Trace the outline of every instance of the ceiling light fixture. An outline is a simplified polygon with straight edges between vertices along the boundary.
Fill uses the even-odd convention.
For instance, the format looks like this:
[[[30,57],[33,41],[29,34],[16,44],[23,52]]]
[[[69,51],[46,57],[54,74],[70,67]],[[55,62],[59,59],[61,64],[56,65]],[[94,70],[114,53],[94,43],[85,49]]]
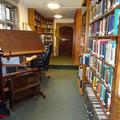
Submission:
[[[59,18],[57,19],[64,17],[61,15],[57,14],[53,16],[56,18]]]
[[[60,8],[60,5],[54,2],[50,2],[52,3],[48,3],[47,6],[52,9],[56,9]]]

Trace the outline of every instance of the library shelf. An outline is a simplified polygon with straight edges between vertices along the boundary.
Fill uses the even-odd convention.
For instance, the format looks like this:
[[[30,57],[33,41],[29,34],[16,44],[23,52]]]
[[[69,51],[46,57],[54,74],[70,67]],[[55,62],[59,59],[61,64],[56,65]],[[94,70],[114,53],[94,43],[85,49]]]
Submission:
[[[43,28],[46,29],[53,29],[53,27],[48,27],[50,28]]]
[[[113,12],[114,12],[114,10],[120,7],[120,4],[118,4],[118,5],[114,7],[108,11],[106,12],[102,15],[98,17],[91,22],[90,21],[90,25],[103,18]]]
[[[53,34],[53,32],[45,32],[45,34]]]
[[[39,26],[37,26],[35,25],[36,28],[42,29],[44,29]]]
[[[44,23],[43,22],[35,18],[35,22],[36,21],[40,23]]]
[[[107,39],[116,40],[118,37],[118,35],[105,35],[103,36],[89,36],[90,39]]]
[[[98,101],[104,113],[108,120],[110,116],[109,116],[105,110],[104,105],[103,105],[101,100],[100,99],[100,98],[97,94],[97,93],[93,88],[91,83],[88,79],[89,84],[91,87],[96,97],[96,98]]]
[[[116,68],[112,65],[103,60],[96,55],[94,54],[90,51],[87,52],[89,53],[101,61],[105,64],[108,65],[108,66],[114,68],[112,69]]]
[[[89,82],[91,81],[88,81],[96,97],[96,98],[101,106],[108,120],[118,120],[120,118],[119,114],[120,112],[120,108],[118,108],[118,105],[120,105],[120,96],[116,93],[118,93],[118,90],[120,82],[119,83],[120,77],[120,72],[119,67],[120,69],[120,62],[119,64],[120,58],[120,27],[119,25],[118,35],[110,35],[98,36],[93,34],[92,36],[89,36],[89,27],[96,22],[103,19],[105,17],[106,17],[112,13],[117,9],[120,8],[120,3],[115,6],[114,6],[103,14],[95,17],[94,19],[90,20],[91,16],[92,17],[90,12],[91,6],[91,0],[82,0],[81,4],[83,7],[86,6],[86,9],[84,13],[82,13],[82,19],[80,15],[77,20],[82,21],[82,26],[81,26],[78,24],[79,27],[76,27],[81,29],[83,30],[78,32],[81,33],[79,36],[84,40],[84,46],[80,46],[79,47],[80,50],[84,47],[84,52],[81,54],[88,53],[92,55],[96,58],[100,60],[101,62],[114,69],[113,81],[112,90],[110,89],[109,88],[107,84],[105,83],[104,82],[101,76],[95,69],[96,68],[90,68],[90,69],[95,75],[99,80],[99,81],[104,87],[104,88],[108,90],[108,91],[111,95],[111,110],[109,111],[107,111],[102,102],[100,98],[97,94],[97,91],[93,88],[92,83]],[[89,45],[89,40],[93,40],[91,39],[107,39],[116,40],[117,44],[116,53],[116,58],[115,65],[112,65],[106,61],[102,60],[102,58],[93,53],[90,49],[87,49],[88,43]],[[97,11],[98,9],[98,7],[96,7],[93,12]],[[85,77],[83,77],[87,80],[90,78]],[[78,65],[83,67],[85,65],[80,65],[80,64]],[[84,72],[84,76],[86,76],[86,72]],[[79,38],[75,33],[77,39]],[[79,51],[80,54],[81,51]],[[95,1],[97,0],[92,0]],[[93,13],[92,14],[94,17]],[[86,20],[86,25],[85,23]],[[109,114],[107,113],[110,112]],[[79,44],[80,45],[80,41]],[[76,29],[75,30],[76,32]]]
[[[100,81],[108,91],[111,95],[112,93],[107,86],[103,83],[101,78],[100,75],[98,75],[95,69],[90,67],[91,71],[94,72],[95,75]]]

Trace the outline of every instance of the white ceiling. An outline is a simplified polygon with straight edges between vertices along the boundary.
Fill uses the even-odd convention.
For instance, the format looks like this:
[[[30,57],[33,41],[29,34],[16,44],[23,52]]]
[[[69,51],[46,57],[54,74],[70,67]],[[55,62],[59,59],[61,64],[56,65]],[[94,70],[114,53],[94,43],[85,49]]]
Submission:
[[[47,7],[47,4],[52,1],[54,1],[52,0],[18,0],[27,6],[29,8],[35,8],[40,14],[41,12],[41,15],[48,17],[53,17],[54,15],[54,14],[58,13],[63,15],[63,18],[73,18],[75,14],[76,9],[80,8],[81,2],[83,0],[54,0],[56,3],[60,4],[61,6],[62,7],[57,10],[52,10]]]

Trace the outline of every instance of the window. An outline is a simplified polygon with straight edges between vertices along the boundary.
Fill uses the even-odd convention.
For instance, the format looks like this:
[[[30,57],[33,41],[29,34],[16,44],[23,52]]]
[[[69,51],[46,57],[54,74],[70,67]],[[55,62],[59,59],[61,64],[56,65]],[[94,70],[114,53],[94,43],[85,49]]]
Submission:
[[[10,21],[11,19],[11,15],[10,17],[11,12],[10,14],[10,8],[6,7],[6,19]]]
[[[9,30],[18,28],[18,8],[10,3],[9,2],[5,2],[5,0],[1,0],[3,1],[0,0],[0,25],[0,29],[9,29]]]
[[[2,4],[0,2],[0,19],[2,19]]]
[[[3,29],[3,24],[0,24],[0,29]]]
[[[12,30],[12,26],[8,25],[7,28],[8,30]]]

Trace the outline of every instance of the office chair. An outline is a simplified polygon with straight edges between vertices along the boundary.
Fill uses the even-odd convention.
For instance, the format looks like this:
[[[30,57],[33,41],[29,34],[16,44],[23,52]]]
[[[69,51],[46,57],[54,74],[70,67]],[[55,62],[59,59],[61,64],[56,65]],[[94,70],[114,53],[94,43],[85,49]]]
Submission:
[[[48,71],[49,67],[49,62],[52,51],[52,44],[49,44],[47,48],[47,51],[43,54],[39,56],[30,62],[30,67],[33,68],[39,68],[39,69],[41,73],[41,78],[42,76],[42,71]],[[49,79],[49,76],[48,77]]]

